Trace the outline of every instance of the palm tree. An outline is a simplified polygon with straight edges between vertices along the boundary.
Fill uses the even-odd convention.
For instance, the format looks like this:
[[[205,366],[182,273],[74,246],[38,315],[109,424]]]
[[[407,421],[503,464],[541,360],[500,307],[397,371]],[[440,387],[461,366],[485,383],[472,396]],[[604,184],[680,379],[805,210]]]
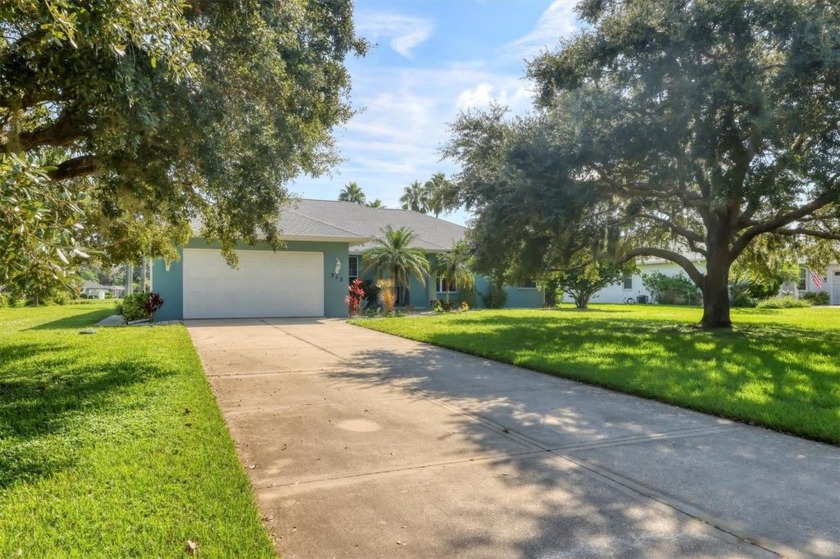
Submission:
[[[455,243],[450,251],[438,254],[436,259],[435,272],[438,277],[442,278],[446,284],[453,281],[458,285],[468,288],[474,284],[474,277],[471,267],[471,256],[467,244],[463,241],[459,241]],[[449,288],[446,291],[446,300],[449,304]]]
[[[365,271],[375,268],[377,279],[382,277],[385,272],[389,273],[395,288],[403,287],[404,293],[408,292],[409,277],[414,276],[421,284],[425,285],[424,275],[428,273],[430,268],[429,263],[423,250],[410,245],[416,240],[416,233],[411,229],[403,227],[395,230],[390,225],[381,231],[384,235],[374,240],[376,246],[365,251],[362,256],[362,261]]]
[[[457,196],[457,192],[454,185],[446,178],[444,173],[438,172],[433,175],[430,180],[425,183],[425,188],[427,195],[426,208],[434,214],[436,218],[443,212],[447,212],[457,208],[458,204]]]
[[[343,201],[352,202],[361,205],[365,205],[366,197],[364,193],[357,183],[351,181],[343,188],[339,195],[338,200]]]
[[[386,208],[382,202],[381,199],[377,198],[371,202],[367,202],[365,205],[368,207],[373,208]]]
[[[404,193],[400,200],[402,204],[402,209],[410,210],[425,213],[427,210],[427,201],[428,195],[424,186],[419,181],[415,181],[409,186],[404,188]]]

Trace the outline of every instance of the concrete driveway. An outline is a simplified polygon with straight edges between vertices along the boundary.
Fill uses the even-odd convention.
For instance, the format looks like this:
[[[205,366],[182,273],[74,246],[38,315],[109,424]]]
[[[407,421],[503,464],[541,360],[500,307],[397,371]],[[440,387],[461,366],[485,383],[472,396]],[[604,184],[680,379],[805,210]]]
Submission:
[[[284,558],[498,557],[709,557],[840,556],[840,449],[410,341],[327,319],[256,319],[188,322],[188,328],[253,485],[268,528]]]

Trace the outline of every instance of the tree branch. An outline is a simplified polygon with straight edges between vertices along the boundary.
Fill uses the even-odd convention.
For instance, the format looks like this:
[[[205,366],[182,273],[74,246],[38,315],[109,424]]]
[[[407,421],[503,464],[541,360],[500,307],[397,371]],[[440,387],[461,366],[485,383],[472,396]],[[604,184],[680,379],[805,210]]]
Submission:
[[[22,148],[27,151],[37,146],[47,145],[56,147],[61,146],[67,146],[84,137],[84,132],[78,122],[67,112],[63,112],[59,118],[49,125],[34,130],[30,132],[25,132],[20,134],[20,143]]]
[[[637,214],[637,217],[651,220],[663,225],[668,228],[673,232],[684,237],[689,241],[696,242],[704,242],[704,236],[699,233],[690,230],[674,223],[669,219],[650,214]]]
[[[617,264],[623,264],[637,257],[643,256],[656,257],[676,263],[685,270],[688,275],[698,287],[702,287],[703,283],[703,275],[691,261],[685,256],[669,250],[653,247],[641,247],[631,250],[618,258]]]
[[[833,233],[817,230],[801,228],[796,228],[792,229],[778,229],[772,232],[775,234],[790,236],[802,235],[815,237],[830,240],[836,240],[840,241],[840,233]]]
[[[93,157],[89,155],[85,155],[69,159],[58,165],[58,167],[48,173],[49,177],[53,180],[57,181],[80,177],[91,174],[95,171],[97,166]]]
[[[738,257],[753,239],[758,235],[780,229],[785,226],[833,202],[837,195],[831,192],[826,192],[811,202],[783,215],[779,215],[771,220],[756,224],[751,227],[738,238],[733,245],[731,253],[733,259]]]

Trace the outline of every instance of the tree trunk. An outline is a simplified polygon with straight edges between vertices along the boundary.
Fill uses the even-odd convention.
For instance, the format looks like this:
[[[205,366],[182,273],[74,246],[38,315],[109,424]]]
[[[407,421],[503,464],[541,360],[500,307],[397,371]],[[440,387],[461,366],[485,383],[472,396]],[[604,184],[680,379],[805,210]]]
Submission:
[[[700,325],[705,328],[730,328],[732,324],[730,317],[729,277],[731,263],[731,255],[728,247],[729,237],[718,231],[716,242],[708,242],[709,252],[707,259],[707,269],[700,287],[703,294],[704,313]],[[712,232],[710,231],[709,240],[713,241]]]

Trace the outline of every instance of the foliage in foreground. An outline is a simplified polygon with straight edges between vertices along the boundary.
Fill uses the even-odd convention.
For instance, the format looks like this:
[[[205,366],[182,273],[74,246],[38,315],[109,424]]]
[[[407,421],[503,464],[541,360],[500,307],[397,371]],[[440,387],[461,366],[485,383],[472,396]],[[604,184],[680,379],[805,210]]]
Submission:
[[[703,330],[692,326],[701,312],[698,308],[645,305],[594,305],[588,310],[569,309],[481,311],[455,315],[442,315],[404,320],[358,322],[366,327],[549,373],[776,429],[840,445],[840,343],[840,312],[830,309],[733,309],[739,325],[732,330]]]
[[[6,0],[0,4],[0,153],[14,154],[47,174],[53,190],[65,188],[88,198],[84,222],[96,235],[85,238],[102,246],[117,261],[136,260],[150,253],[175,258],[174,244],[183,244],[192,217],[202,216],[205,236],[219,239],[228,256],[237,240],[253,241],[261,230],[273,247],[278,245],[277,217],[280,207],[292,199],[285,185],[301,173],[320,174],[336,161],[331,131],[354,114],[349,102],[350,76],[345,66],[345,57],[364,54],[368,45],[354,35],[352,1],[309,2],[302,0],[184,2],[177,0],[102,2]]]
[[[187,540],[197,543],[197,557],[276,558],[253,503],[251,490],[185,329],[181,326],[99,328],[95,335],[79,336],[79,331],[113,312],[111,305],[88,301],[77,306],[0,309],[0,557],[57,557],[182,557]]]

